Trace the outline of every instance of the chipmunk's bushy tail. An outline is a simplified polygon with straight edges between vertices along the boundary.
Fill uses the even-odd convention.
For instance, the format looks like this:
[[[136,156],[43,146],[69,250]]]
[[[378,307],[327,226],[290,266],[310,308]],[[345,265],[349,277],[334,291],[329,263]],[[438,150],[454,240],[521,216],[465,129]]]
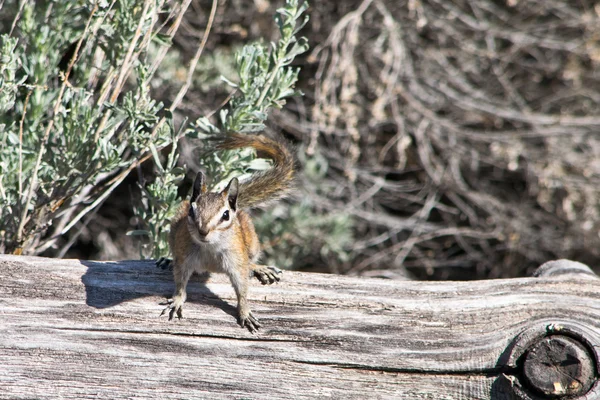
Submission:
[[[285,197],[293,189],[294,177],[294,159],[288,148],[284,144],[261,135],[237,134],[230,134],[217,144],[217,149],[227,149],[227,150],[250,147],[255,149],[258,157],[273,160],[273,166],[267,170],[253,174],[249,180],[240,183],[240,188],[238,198],[238,208],[249,208],[260,207]]]

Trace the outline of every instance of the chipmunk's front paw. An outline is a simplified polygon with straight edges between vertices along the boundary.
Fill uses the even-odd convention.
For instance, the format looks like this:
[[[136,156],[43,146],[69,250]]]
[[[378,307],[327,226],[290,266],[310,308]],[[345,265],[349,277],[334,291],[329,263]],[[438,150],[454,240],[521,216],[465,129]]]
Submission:
[[[256,267],[252,270],[254,275],[263,285],[270,284],[275,282],[279,282],[281,278],[280,276],[283,272],[278,268],[274,266],[267,266],[261,265]]]
[[[156,266],[162,269],[167,269],[172,270],[173,268],[173,263],[171,259],[163,257],[162,257],[155,262]]]
[[[251,333],[256,333],[257,331],[261,326],[261,325],[258,320],[253,316],[251,312],[247,312],[249,313],[245,316],[240,315],[239,318],[239,322],[242,327],[246,327]]]
[[[159,316],[163,316],[169,310],[169,321],[171,321],[175,313],[179,319],[183,319],[182,310],[184,301],[181,297],[175,296],[175,297],[166,301],[167,302],[160,303],[160,305],[168,305],[163,310]]]

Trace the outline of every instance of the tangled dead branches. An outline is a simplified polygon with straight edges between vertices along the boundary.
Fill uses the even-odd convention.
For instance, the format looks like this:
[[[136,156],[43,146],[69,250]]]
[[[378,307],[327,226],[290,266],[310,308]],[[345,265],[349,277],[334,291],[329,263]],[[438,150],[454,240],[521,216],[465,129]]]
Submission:
[[[318,44],[308,59],[316,64],[316,85],[303,88],[312,107],[307,113],[280,113],[277,122],[306,141],[309,154],[322,152],[330,163],[328,177],[332,190],[325,195],[313,193],[322,209],[352,214],[358,220],[353,262],[345,266],[346,272],[361,273],[371,270],[408,268],[439,277],[470,278],[520,275],[550,258],[567,257],[589,262],[600,255],[600,133],[600,90],[598,68],[600,61],[600,8],[591,1],[492,0],[413,0],[403,1],[365,0],[338,5],[313,3],[311,38]]]

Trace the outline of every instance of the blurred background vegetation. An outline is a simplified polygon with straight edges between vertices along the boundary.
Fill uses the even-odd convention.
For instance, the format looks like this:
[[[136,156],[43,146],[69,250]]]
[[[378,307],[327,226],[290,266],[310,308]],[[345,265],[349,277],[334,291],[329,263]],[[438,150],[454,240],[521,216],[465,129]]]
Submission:
[[[408,275],[424,279],[471,279],[522,276],[549,259],[570,258],[597,267],[600,253],[600,9],[594,1],[492,0],[380,0],[312,2],[306,13],[311,19],[293,38],[306,49],[301,37],[306,36],[310,50],[285,58],[292,66],[281,65],[264,104],[252,96],[256,87],[265,89],[275,63],[268,43],[281,47],[286,30],[272,20],[285,5],[283,0],[238,0],[18,2],[0,1],[1,64],[0,71],[0,251],[96,259],[152,258],[166,250],[152,245],[166,234],[161,222],[169,218],[179,198],[187,194],[194,174],[200,167],[221,178],[266,167],[249,153],[207,154],[206,137],[233,127],[248,131],[264,127],[266,134],[284,135],[295,147],[299,165],[298,192],[287,201],[253,215],[265,250],[264,260],[283,268],[397,278]],[[243,73],[243,60],[266,56],[261,68]],[[235,110],[246,110],[246,117],[231,120]],[[293,20],[300,28],[305,17],[294,14]],[[305,95],[292,97],[293,87]]]

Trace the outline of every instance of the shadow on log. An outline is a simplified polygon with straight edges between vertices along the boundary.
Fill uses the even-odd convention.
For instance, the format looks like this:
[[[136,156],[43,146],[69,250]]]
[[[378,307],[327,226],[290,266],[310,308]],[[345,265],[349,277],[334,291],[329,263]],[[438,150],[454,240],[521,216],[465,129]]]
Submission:
[[[156,268],[150,261],[94,262],[0,255],[0,398],[252,398],[261,399],[290,398],[523,399],[600,398],[598,378],[600,339],[600,281],[587,266],[563,260],[544,264],[533,278],[462,282],[417,282],[286,272],[279,285],[263,286],[254,282],[248,299],[264,327],[256,336],[236,325],[235,295],[226,277],[217,275],[190,283],[183,320],[168,321],[159,317],[163,302],[174,290],[171,273]]]

